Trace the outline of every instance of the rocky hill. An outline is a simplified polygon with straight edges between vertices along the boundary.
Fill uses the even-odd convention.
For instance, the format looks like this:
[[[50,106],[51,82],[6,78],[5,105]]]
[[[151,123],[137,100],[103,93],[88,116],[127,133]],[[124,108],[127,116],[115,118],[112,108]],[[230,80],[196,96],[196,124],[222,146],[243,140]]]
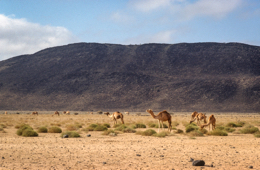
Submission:
[[[219,112],[223,111],[246,112],[260,112],[260,47],[237,43],[195,43],[161,44],[125,45],[88,43],[73,44],[45,49],[34,54],[19,56],[0,62],[0,110],[97,110],[108,111],[112,110],[127,111],[144,111],[149,108],[156,110],[183,111],[200,111],[205,112],[210,111]]]

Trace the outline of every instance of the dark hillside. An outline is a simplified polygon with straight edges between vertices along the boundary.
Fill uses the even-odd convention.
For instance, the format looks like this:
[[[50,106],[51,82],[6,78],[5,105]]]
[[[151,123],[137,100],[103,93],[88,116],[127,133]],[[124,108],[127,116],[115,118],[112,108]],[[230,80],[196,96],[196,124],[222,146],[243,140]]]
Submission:
[[[236,43],[198,43],[127,45],[88,43],[79,43],[64,46],[49,48],[30,55],[19,56],[0,62],[0,110],[114,110],[143,111],[149,108],[156,110],[185,111],[231,111],[256,112],[260,111],[260,47]]]

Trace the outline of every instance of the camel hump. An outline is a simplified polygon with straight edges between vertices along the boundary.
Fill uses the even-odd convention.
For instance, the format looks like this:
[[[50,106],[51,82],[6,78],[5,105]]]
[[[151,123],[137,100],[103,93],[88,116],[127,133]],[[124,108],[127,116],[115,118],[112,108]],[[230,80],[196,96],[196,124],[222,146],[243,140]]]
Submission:
[[[159,112],[159,114],[165,113],[169,114],[166,110],[162,110],[164,111]]]

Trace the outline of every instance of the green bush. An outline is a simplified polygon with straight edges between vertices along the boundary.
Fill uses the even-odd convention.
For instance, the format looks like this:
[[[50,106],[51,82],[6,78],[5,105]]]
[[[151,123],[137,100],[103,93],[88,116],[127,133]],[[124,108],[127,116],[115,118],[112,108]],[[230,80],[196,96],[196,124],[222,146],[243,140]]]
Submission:
[[[188,133],[195,130],[198,130],[199,128],[196,124],[192,123],[190,125],[189,123],[186,127],[186,133]]]
[[[65,131],[67,132],[63,132],[61,135],[62,138],[64,135],[68,135],[69,138],[76,138],[81,136],[76,132],[74,131]]]
[[[240,121],[236,123],[232,122],[229,123],[225,126],[228,127],[243,127],[245,124],[245,122],[242,122]]]
[[[107,127],[106,127],[102,125],[99,125],[95,127],[94,130],[95,131],[103,131],[107,130]]]
[[[15,126],[16,129],[20,129],[19,128],[24,126],[28,126],[30,125],[26,124],[22,123],[24,124],[19,124]]]
[[[156,132],[156,131],[152,129],[148,129],[144,131],[140,134],[143,136],[151,136],[157,133]]]
[[[177,129],[175,133],[183,133],[183,130],[179,129]]]
[[[18,136],[22,136],[23,132],[24,131],[28,129],[29,130],[33,130],[33,129],[30,125],[26,124],[22,124],[24,125],[19,126],[19,128],[16,133]]]
[[[47,128],[43,126],[44,127],[39,127],[38,132],[41,133],[47,133],[48,131],[48,129]]]
[[[259,131],[259,129],[258,128],[251,125],[246,126],[245,128],[241,129],[240,130],[241,133],[244,134],[253,134]]]
[[[117,135],[118,133],[111,129],[108,130],[103,132],[102,135],[108,135],[113,134]]]
[[[126,127],[128,128],[123,129],[123,132],[126,133],[135,133],[137,131],[132,128]]]
[[[203,133],[200,131],[198,130],[194,130],[190,132],[189,135],[189,136],[193,137],[198,136],[203,136]]]
[[[105,123],[102,125],[108,128],[112,127],[109,125],[111,124],[106,123]]]
[[[89,128],[93,128],[93,129],[97,127],[99,125],[97,124],[93,124],[89,125]]]
[[[254,132],[254,136],[258,138],[260,138],[260,131],[259,131],[255,133]]]
[[[218,136],[228,136],[228,133],[227,132],[223,130],[216,129],[207,133],[209,134],[207,135]]]
[[[60,128],[56,126],[53,126],[49,128],[48,131],[50,133],[61,133],[62,132],[61,128]]]
[[[234,128],[226,127],[223,129],[227,132],[230,132],[231,133],[235,131],[235,129]]]
[[[26,129],[22,132],[22,136],[27,137],[34,137],[38,136],[38,133],[31,129]]]
[[[122,124],[118,126],[115,128],[115,130],[120,131],[122,131],[128,127],[124,124]]]
[[[207,134],[209,132],[205,129],[200,129],[199,131],[203,134]]]
[[[146,128],[146,125],[141,123],[137,123],[136,125],[135,123],[136,128]]]
[[[153,128],[157,127],[156,126],[156,124],[155,123],[149,122],[148,125],[148,127]],[[157,126],[158,126],[158,125],[157,124]]]
[[[168,128],[168,126],[167,125],[163,123],[163,128]],[[159,126],[157,123],[155,127],[156,128],[158,128]],[[161,126],[160,124],[160,128],[162,128],[162,125]]]

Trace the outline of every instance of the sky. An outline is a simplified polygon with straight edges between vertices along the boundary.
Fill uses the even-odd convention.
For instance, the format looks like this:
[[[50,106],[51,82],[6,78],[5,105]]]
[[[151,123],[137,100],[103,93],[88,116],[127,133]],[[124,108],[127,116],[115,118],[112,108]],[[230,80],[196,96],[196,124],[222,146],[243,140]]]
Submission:
[[[129,44],[162,43],[171,44],[181,43],[212,42],[219,42],[223,43],[234,42],[244,43],[252,45],[260,46],[260,0],[0,0],[0,61],[16,56],[26,54],[32,54],[46,48],[80,42],[94,43]]]

